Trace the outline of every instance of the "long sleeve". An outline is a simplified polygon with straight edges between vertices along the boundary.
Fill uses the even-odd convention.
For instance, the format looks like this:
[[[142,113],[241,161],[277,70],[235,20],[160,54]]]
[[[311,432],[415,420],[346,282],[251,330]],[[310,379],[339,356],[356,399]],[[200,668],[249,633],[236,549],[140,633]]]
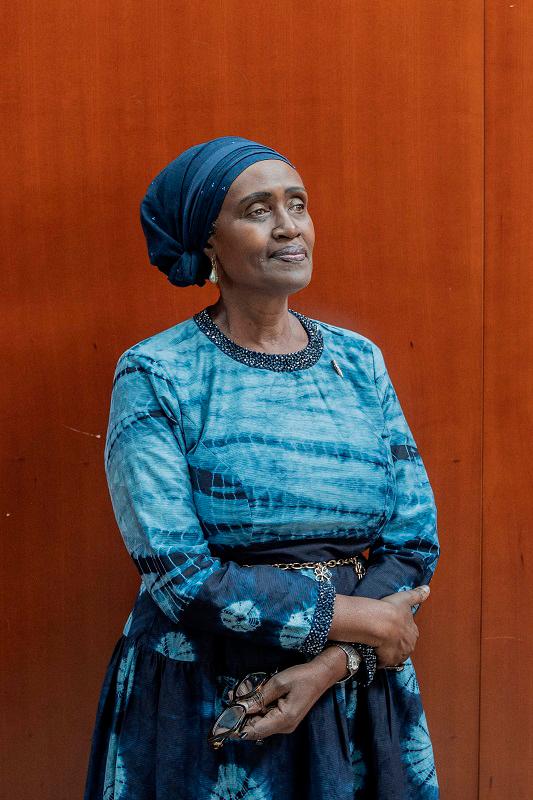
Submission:
[[[316,581],[309,577],[267,566],[243,567],[232,561],[223,563],[211,554],[205,534],[195,508],[179,400],[176,388],[163,363],[140,352],[135,346],[120,357],[115,372],[105,450],[105,468],[114,513],[126,547],[152,597],[173,623],[212,633],[298,651],[308,656],[320,651],[325,644],[333,613],[335,590],[331,583]]]
[[[385,523],[371,549],[367,572],[353,594],[378,599],[394,592],[429,583],[434,573],[440,552],[437,530],[437,514],[432,489],[423,463],[386,368],[381,350],[372,343],[375,386],[383,414],[383,436],[388,442],[393,460],[396,498],[392,514]]]

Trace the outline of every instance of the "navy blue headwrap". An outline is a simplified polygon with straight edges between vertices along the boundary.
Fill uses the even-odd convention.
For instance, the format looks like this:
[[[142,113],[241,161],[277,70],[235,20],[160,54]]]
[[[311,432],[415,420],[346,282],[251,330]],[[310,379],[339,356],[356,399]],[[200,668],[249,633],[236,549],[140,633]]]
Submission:
[[[211,269],[210,263],[203,251],[212,232],[211,227],[218,216],[228,189],[237,176],[250,165],[260,160],[275,159],[282,160],[294,167],[286,157],[269,147],[238,136],[224,136],[191,147],[165,167],[151,183],[141,204],[141,223],[147,242],[150,262],[167,275],[170,282],[177,286],[199,285],[203,286]]]

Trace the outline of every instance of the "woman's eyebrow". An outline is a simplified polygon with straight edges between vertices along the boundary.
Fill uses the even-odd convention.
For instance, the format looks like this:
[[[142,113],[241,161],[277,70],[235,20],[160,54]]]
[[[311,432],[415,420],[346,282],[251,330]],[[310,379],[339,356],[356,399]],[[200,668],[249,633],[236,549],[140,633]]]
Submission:
[[[264,200],[271,198],[272,194],[268,192],[256,192],[248,195],[241,199],[238,203],[238,207],[239,207],[248,202]],[[286,195],[293,192],[307,192],[303,186],[295,186],[293,187],[289,187],[284,190]]]

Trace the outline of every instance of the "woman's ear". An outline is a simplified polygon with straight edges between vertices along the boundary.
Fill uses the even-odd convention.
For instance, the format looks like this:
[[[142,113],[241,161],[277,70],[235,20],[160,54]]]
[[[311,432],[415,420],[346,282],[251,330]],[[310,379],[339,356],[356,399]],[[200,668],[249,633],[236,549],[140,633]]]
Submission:
[[[212,224],[211,229],[209,234],[209,238],[206,246],[203,250],[204,254],[210,259],[214,253],[214,247],[212,242],[212,238],[216,232],[216,219]]]

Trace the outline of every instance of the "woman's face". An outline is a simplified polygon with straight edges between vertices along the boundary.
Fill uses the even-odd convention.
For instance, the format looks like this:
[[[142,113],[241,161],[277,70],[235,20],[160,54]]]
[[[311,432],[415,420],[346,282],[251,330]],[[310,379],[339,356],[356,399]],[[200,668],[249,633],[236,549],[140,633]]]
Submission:
[[[307,194],[299,175],[288,163],[275,159],[256,162],[243,171],[230,186],[217,219],[215,232],[211,236],[204,251],[209,258],[215,253],[221,288],[232,285],[274,295],[289,294],[303,288],[310,282],[312,270],[312,254],[315,236],[313,224],[307,208]]]

